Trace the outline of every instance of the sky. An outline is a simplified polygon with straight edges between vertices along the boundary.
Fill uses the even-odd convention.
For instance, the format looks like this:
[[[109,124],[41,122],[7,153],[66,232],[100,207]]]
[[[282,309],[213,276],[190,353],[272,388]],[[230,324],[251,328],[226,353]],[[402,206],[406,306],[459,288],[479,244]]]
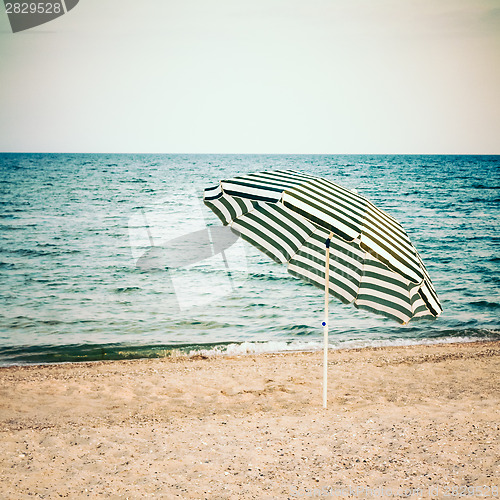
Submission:
[[[54,21],[13,35],[3,5],[0,10],[0,152],[211,153],[396,154],[500,154],[500,0],[149,0],[143,3],[126,0],[81,0],[74,9]]]

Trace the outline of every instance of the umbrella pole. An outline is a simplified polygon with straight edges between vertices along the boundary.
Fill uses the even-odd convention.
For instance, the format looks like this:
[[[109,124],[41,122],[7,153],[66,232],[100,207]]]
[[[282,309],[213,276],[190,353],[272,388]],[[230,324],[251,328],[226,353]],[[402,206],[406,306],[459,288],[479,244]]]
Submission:
[[[324,345],[323,368],[323,408],[327,409],[327,376],[328,354],[328,318],[329,296],[329,264],[330,244],[333,233],[331,232],[325,243],[326,248],[325,265],[325,306],[324,304],[325,315],[323,323],[324,331]]]

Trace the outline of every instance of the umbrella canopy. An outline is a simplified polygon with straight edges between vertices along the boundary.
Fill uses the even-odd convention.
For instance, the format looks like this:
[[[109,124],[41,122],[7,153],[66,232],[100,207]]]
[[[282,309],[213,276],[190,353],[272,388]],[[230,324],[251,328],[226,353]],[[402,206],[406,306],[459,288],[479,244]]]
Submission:
[[[346,303],[353,303],[356,307],[384,315],[403,324],[417,317],[438,317],[442,311],[437,294],[421,259],[401,225],[391,216],[376,207],[365,198],[326,179],[287,170],[255,173],[219,182],[218,186],[205,190],[204,201],[223,222],[278,263],[287,264],[289,273],[325,290],[327,308],[328,293]],[[323,324],[327,329],[327,313]]]

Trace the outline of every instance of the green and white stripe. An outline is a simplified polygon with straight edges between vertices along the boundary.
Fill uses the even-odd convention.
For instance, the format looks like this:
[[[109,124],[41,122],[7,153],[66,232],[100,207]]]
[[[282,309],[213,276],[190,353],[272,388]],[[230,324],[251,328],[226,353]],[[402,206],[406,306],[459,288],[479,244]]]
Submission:
[[[404,323],[415,317],[437,317],[442,309],[423,262],[400,224],[392,217],[379,209],[363,197],[325,179],[290,171],[274,171],[257,173],[222,181],[218,186],[205,190],[205,202],[217,215],[225,225],[229,225],[243,237],[279,263],[287,264],[290,274],[325,289],[325,242],[331,231],[335,235],[331,242],[328,287],[330,293],[345,303],[353,303],[356,307],[372,311]]]

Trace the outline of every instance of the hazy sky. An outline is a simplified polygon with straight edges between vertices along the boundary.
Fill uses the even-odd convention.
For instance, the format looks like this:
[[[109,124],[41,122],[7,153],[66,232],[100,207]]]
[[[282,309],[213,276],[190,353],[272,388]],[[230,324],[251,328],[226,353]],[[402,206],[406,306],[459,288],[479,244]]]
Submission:
[[[500,0],[151,0],[139,2],[124,0],[82,0],[72,11],[54,21],[27,31],[13,34],[2,4],[0,16],[0,151],[83,152],[250,153],[462,153],[500,154]]]

